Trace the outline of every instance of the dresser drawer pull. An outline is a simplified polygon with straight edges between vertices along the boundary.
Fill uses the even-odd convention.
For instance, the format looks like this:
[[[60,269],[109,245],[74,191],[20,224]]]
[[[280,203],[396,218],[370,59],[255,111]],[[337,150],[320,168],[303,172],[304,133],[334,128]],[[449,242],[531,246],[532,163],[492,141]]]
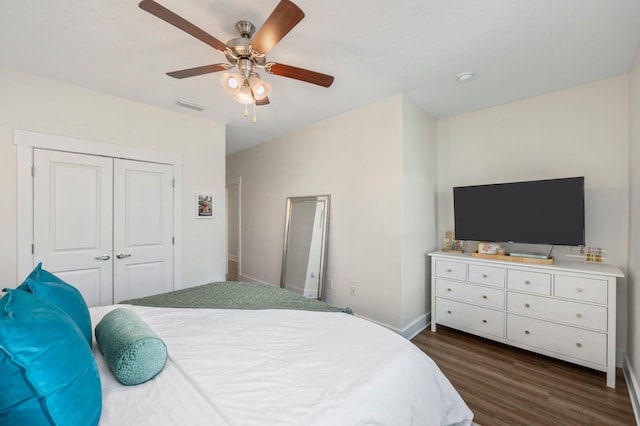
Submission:
[[[485,319],[483,319],[482,322],[486,324],[488,321]]]
[[[529,285],[530,283],[530,281],[529,280],[525,280],[524,283],[524,284]]]
[[[483,295],[482,297],[483,299],[487,299],[489,297],[487,295]]]
[[[486,274],[482,274],[482,278],[488,278],[488,275]]]
[[[583,314],[578,312],[577,314],[576,312],[576,317],[578,318],[582,318],[583,316]]]
[[[453,271],[451,269],[447,269],[446,272],[450,273]]]
[[[579,342],[577,342],[576,345],[578,348],[581,348],[582,346],[583,345]]]
[[[583,292],[583,288],[578,287],[577,289],[576,287],[576,289],[578,293],[582,293]]]
[[[453,312],[450,310],[448,310],[447,313],[450,314]]]
[[[530,307],[530,304],[529,303],[525,303],[525,307],[528,308]]]
[[[524,333],[528,335],[530,334],[530,331],[529,330],[525,330]]]
[[[453,290],[451,288],[447,288],[447,291],[450,292]]]

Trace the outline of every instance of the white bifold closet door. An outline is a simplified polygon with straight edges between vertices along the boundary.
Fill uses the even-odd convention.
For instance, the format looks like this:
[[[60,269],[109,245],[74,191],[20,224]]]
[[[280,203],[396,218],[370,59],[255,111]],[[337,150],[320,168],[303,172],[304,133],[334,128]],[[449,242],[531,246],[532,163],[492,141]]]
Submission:
[[[34,265],[41,261],[44,268],[54,273],[80,290],[89,306],[106,305],[123,300],[173,290],[173,166],[82,154],[34,149]]]

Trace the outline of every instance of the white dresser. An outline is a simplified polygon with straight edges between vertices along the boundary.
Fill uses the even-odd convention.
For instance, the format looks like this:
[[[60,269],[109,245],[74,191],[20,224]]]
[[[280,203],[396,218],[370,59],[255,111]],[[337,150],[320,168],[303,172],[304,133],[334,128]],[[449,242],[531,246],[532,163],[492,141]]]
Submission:
[[[620,269],[611,265],[557,262],[553,265],[543,265],[478,258],[466,253],[433,252],[429,254],[431,258],[431,330],[436,332],[436,324],[440,324],[514,346],[605,372],[608,386],[615,387],[616,332],[616,279],[623,276]]]

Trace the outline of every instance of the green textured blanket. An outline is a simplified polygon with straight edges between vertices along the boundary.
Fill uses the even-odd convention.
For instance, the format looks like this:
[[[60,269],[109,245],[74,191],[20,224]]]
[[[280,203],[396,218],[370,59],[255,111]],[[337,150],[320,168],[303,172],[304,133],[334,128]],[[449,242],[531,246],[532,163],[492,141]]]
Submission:
[[[158,307],[191,308],[247,309],[283,309],[317,311],[353,313],[350,308],[341,308],[332,306],[317,300],[304,297],[288,290],[264,284],[247,282],[216,282],[190,288],[119,302],[125,304]]]

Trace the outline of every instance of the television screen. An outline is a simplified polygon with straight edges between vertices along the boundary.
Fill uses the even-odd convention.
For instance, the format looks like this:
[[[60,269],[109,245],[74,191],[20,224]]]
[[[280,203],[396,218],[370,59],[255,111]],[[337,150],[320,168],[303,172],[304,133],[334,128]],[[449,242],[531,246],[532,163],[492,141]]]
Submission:
[[[453,187],[455,226],[455,239],[462,240],[497,242],[513,242],[522,243],[577,246],[585,244],[584,195],[584,177],[569,178],[458,187]]]

